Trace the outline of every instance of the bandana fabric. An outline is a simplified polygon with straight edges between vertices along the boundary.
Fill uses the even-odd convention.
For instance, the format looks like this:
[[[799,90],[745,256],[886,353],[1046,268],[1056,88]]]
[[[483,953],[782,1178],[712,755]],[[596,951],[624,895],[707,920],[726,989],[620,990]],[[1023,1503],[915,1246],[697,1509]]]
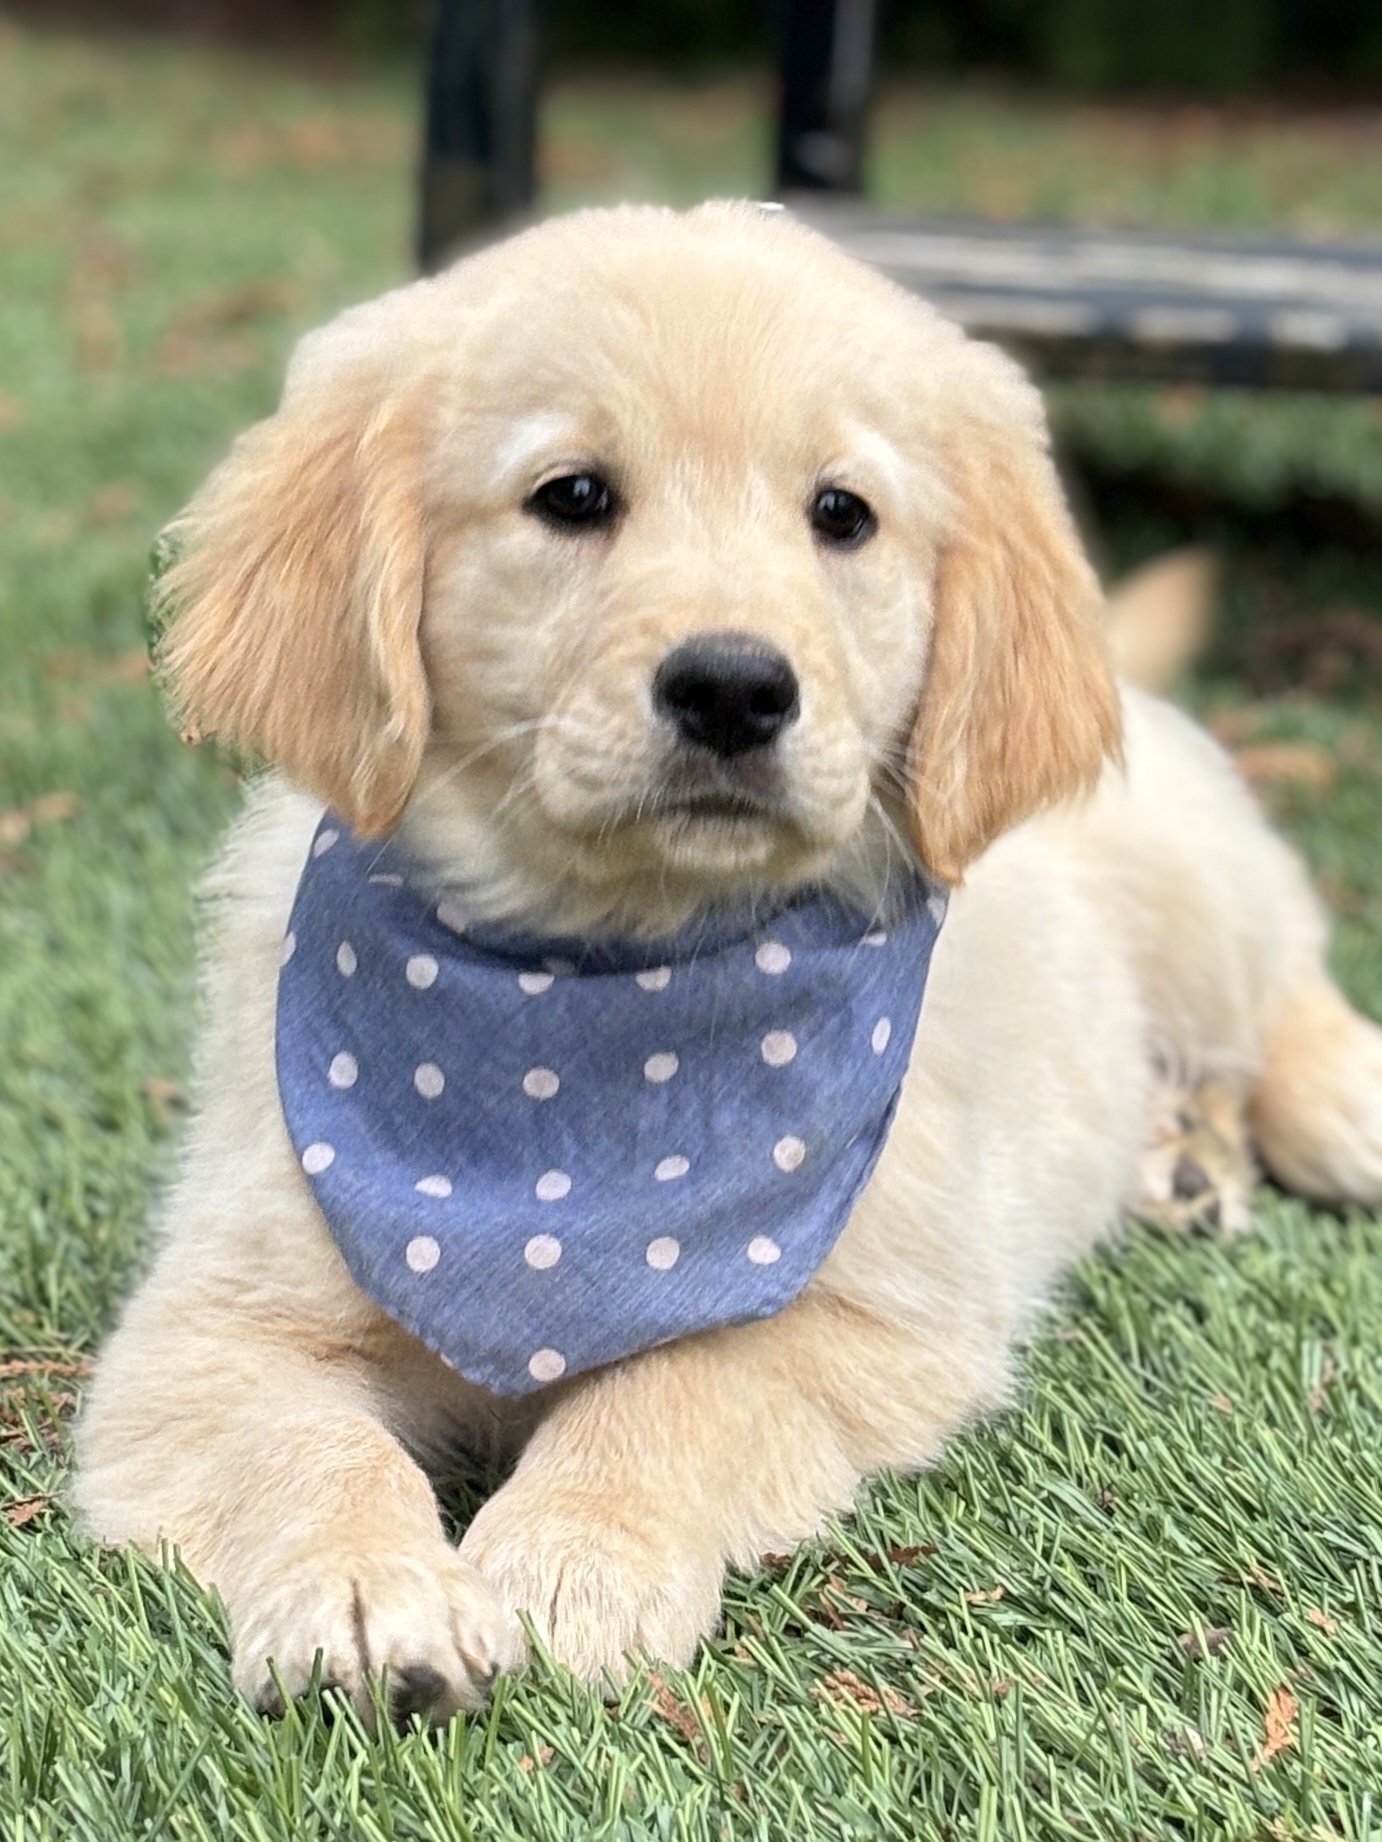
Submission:
[[[391,1316],[470,1380],[512,1396],[697,1330],[774,1315],[801,1291],[835,1242],[885,1143],[910,1050],[945,898],[916,881],[883,926],[820,893],[762,915],[703,923],[661,942],[603,946],[526,938],[479,927],[411,884],[397,848],[362,844],[329,813],[313,840],[282,951],[277,1020],[278,1085],[289,1134],[313,1193],[354,1279]]]

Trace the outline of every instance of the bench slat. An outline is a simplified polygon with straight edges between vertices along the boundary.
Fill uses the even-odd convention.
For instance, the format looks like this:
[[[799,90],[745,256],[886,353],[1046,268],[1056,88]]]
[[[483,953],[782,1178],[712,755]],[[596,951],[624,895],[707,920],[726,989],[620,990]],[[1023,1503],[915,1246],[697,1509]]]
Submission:
[[[1047,374],[1116,376],[1236,385],[1382,393],[1382,246],[1082,230],[1073,228],[894,217],[857,202],[800,195],[790,200],[797,215],[973,331],[1017,348]]]

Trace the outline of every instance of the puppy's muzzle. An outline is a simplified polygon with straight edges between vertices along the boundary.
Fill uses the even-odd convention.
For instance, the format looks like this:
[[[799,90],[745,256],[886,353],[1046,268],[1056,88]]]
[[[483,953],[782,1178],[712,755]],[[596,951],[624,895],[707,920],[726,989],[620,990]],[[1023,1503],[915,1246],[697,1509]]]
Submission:
[[[654,710],[674,727],[680,739],[725,760],[769,747],[800,715],[799,685],[791,663],[780,651],[752,633],[717,631],[690,636],[663,659],[652,682]]]

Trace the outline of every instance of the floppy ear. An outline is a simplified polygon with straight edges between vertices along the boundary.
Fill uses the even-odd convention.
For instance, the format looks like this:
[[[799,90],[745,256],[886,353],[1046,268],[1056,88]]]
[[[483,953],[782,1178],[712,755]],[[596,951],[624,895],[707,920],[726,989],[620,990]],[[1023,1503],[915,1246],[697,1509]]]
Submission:
[[[909,751],[915,834],[923,862],[939,877],[952,884],[993,839],[1036,811],[1094,786],[1107,758],[1120,754],[1120,711],[1109,660],[1102,592],[1083,552],[1046,447],[1035,395],[1024,383],[1025,402],[1014,397],[1015,418],[965,430],[964,449],[951,468],[956,520],[939,564],[930,660]]]
[[[401,814],[419,767],[431,713],[418,640],[425,554],[416,446],[406,405],[383,410],[338,383],[328,413],[292,395],[279,414],[248,431],[168,533],[178,556],[155,590],[154,618],[168,621],[157,657],[177,716],[196,732],[219,737],[266,758],[338,811],[364,836],[387,831]]]

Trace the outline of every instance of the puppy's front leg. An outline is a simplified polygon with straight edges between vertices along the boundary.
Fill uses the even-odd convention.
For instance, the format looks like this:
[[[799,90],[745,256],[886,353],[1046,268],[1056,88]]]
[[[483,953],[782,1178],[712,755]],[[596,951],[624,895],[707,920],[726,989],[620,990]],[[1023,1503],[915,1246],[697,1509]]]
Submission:
[[[479,1512],[460,1549],[514,1607],[527,1612],[556,1658],[587,1678],[627,1674],[627,1653],[643,1651],[681,1666],[718,1623],[723,1570],[793,1546],[851,1503],[861,1477],[883,1464],[915,1466],[933,1459],[946,1435],[1001,1394],[1004,1370],[1002,1337],[981,1337],[967,1350],[954,1332],[935,1340],[886,1322],[815,1289],[772,1320],[685,1339],[597,1373],[566,1391],[535,1434],[510,1482]]]
[[[366,1720],[373,1718],[370,1678],[387,1670],[391,1711],[397,1719],[418,1711],[438,1720],[480,1701],[496,1673],[522,1661],[522,1633],[487,1585],[446,1541],[430,1483],[391,1430],[368,1335],[343,1322],[339,1338],[306,1343],[285,1323],[251,1315],[229,1292],[211,1300],[156,1280],[133,1307],[102,1360],[79,1430],[78,1505],[95,1535],[156,1551],[160,1541],[174,1543],[197,1578],[220,1591],[232,1626],[235,1684],[263,1709],[306,1688],[319,1656],[321,1679],[349,1692]]]

